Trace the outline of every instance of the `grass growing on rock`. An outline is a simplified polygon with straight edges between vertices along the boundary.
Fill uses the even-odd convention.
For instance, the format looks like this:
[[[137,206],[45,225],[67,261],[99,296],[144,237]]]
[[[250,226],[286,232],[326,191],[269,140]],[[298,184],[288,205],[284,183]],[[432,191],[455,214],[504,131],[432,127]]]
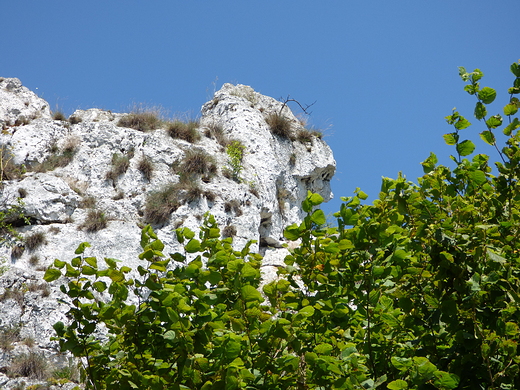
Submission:
[[[179,120],[175,120],[167,125],[167,132],[169,136],[175,139],[181,139],[191,143],[195,143],[201,139],[201,136],[197,129],[199,125],[198,121],[191,120],[187,122],[183,122]]]
[[[132,128],[141,131],[145,132],[157,129],[163,124],[163,122],[160,117],[160,110],[156,109],[157,108],[148,109],[141,107],[135,107],[131,113],[124,116],[118,121],[117,126],[122,127]]]

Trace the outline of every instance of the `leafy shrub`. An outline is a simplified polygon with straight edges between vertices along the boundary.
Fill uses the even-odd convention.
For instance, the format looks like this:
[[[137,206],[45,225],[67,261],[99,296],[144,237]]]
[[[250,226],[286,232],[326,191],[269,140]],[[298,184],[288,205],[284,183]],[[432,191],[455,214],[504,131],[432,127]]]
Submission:
[[[118,121],[117,126],[131,128],[144,132],[154,130],[160,127],[163,123],[160,118],[158,110],[152,109],[153,110],[148,110],[141,108],[136,108],[133,112],[129,114],[124,116]]]
[[[31,251],[36,249],[42,245],[43,245],[47,243],[45,233],[43,232],[36,232],[29,235],[28,235],[24,238],[25,246],[25,247]]]
[[[84,222],[80,226],[80,228],[85,230],[85,231],[90,233],[92,232],[96,232],[103,229],[107,227],[108,219],[103,211],[96,209],[92,209],[88,211],[87,216]]]
[[[154,169],[153,164],[149,158],[143,155],[141,159],[139,160],[137,168],[145,177],[148,181],[150,181],[152,177],[153,171]]]
[[[201,137],[197,129],[200,124],[196,121],[190,121],[186,123],[178,120],[176,120],[167,125],[167,132],[172,138],[177,139],[181,139],[191,143],[198,141]]]
[[[273,112],[267,116],[266,121],[269,126],[272,133],[278,136],[285,138],[292,139],[291,121],[282,114],[277,112]]]

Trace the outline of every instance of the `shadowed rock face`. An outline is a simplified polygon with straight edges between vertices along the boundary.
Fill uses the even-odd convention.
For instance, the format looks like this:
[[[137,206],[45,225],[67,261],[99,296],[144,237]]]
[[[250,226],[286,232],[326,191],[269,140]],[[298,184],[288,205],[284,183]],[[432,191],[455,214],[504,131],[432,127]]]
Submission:
[[[72,114],[73,121],[53,120],[47,102],[21,85],[19,79],[0,80],[0,145],[8,152],[13,163],[25,166],[27,172],[15,180],[4,181],[0,196],[0,210],[16,203],[19,196],[23,194],[23,210],[31,225],[19,223],[17,229],[21,236],[27,237],[41,232],[45,238],[40,245],[16,257],[12,257],[12,247],[7,244],[0,246],[0,263],[9,269],[0,276],[0,297],[7,290],[42,280],[43,270],[56,259],[70,260],[76,247],[85,240],[92,244],[87,255],[117,258],[134,269],[138,263],[140,228],[149,195],[175,184],[179,201],[168,217],[152,226],[165,245],[164,253],[172,253],[181,249],[173,230],[182,224],[196,231],[206,211],[212,213],[221,227],[235,226],[234,246],[239,250],[249,239],[258,241],[252,248],[264,255],[264,273],[266,278],[274,277],[274,266],[282,261],[287,252],[282,246],[284,226],[301,221],[303,215],[299,206],[309,190],[321,194],[326,201],[332,197],[330,181],[335,171],[335,162],[331,150],[325,142],[316,137],[304,142],[293,140],[303,127],[287,106],[270,97],[261,95],[248,86],[225,84],[201,110],[202,115],[197,130],[201,135],[201,139],[193,143],[170,137],[165,123],[155,130],[145,132],[117,125],[124,115],[96,109],[78,110]],[[61,281],[57,281],[51,287],[50,295],[43,298],[39,292],[26,293],[21,301],[10,298],[0,302],[0,328],[20,324],[22,336],[32,337],[40,350],[52,360],[57,346],[49,340],[53,323],[64,317],[56,301]],[[197,152],[212,156],[211,174],[190,175],[190,183],[201,190],[189,196],[185,184],[179,185],[184,162],[189,154]],[[228,178],[229,158],[223,145],[225,139],[239,141],[245,146],[239,181]],[[274,136],[265,119],[274,112],[281,113],[290,123],[292,137]],[[86,224],[93,209],[102,211],[106,218],[106,228],[90,232]],[[19,341],[12,351],[0,351],[0,372],[18,351]],[[115,155],[128,161],[126,171],[114,173]],[[144,157],[152,166],[151,178],[146,177],[141,166]],[[44,169],[42,163],[54,159],[55,169]],[[5,381],[0,377],[0,387],[12,385]]]

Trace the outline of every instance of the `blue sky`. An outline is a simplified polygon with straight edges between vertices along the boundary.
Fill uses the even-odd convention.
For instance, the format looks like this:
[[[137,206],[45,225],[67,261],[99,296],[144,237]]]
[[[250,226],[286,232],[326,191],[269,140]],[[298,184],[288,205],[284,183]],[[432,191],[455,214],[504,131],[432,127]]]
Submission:
[[[309,123],[325,131],[325,140],[332,146],[337,162],[337,173],[331,182],[336,198],[323,208],[328,212],[339,210],[340,196],[350,196],[357,186],[369,194],[369,201],[377,198],[382,176],[396,177],[400,170],[413,182],[423,173],[420,164],[433,150],[445,164],[452,150],[443,143],[442,135],[450,130],[444,119],[454,107],[474,123],[464,134],[476,141],[483,127],[471,119],[474,100],[462,90],[464,85],[458,76],[457,67],[480,68],[485,74],[482,85],[498,89],[498,101],[489,107],[490,114],[500,113],[507,100],[506,91],[513,81],[508,66],[520,58],[517,24],[520,7],[518,0],[485,1],[481,0],[310,1],[306,0],[292,1],[185,1],[167,0],[139,1],[60,0],[47,2],[20,0],[3,3],[2,10],[0,77],[19,77],[23,84],[69,115],[76,109],[101,108],[122,112],[135,103],[163,106],[172,115],[198,115],[200,108],[224,82],[247,84],[259,92],[277,98],[290,96],[306,105],[315,101]],[[477,142],[477,151],[496,156],[490,147]]]

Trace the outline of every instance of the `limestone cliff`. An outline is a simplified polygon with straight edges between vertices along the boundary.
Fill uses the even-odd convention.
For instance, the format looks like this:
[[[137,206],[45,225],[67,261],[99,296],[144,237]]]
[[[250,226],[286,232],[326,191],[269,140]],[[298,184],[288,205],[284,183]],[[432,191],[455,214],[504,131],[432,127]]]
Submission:
[[[327,200],[331,199],[330,180],[336,170],[332,151],[316,132],[308,131],[285,104],[256,92],[248,86],[226,84],[202,108],[201,117],[187,137],[182,135],[171,122],[157,121],[155,129],[144,131],[132,127],[129,115],[96,109],[78,110],[67,119],[51,114],[48,103],[23,86],[18,79],[0,79],[0,147],[3,176],[0,192],[0,212],[20,204],[26,219],[14,218],[12,222],[20,237],[3,237],[0,248],[0,331],[19,327],[14,349],[0,347],[0,370],[5,372],[15,355],[29,349],[21,340],[32,338],[39,353],[63,365],[66,361],[56,354],[56,345],[48,339],[52,334],[52,324],[64,317],[56,302],[59,280],[48,290],[38,288],[45,268],[56,259],[70,260],[77,245],[87,240],[92,245],[89,255],[116,258],[135,268],[139,251],[140,226],[149,221],[166,247],[163,253],[172,253],[180,249],[173,229],[182,225],[196,230],[206,212],[212,213],[226,234],[234,237],[234,247],[241,248],[249,239],[258,241],[253,249],[264,255],[264,273],[268,279],[273,275],[273,266],[285,256],[283,227],[302,220],[300,205],[308,190],[319,193]],[[227,152],[233,140],[244,151],[239,169],[234,171]],[[278,115],[288,122],[288,132],[284,134],[274,132],[270,117]],[[11,388],[16,383],[0,373],[0,387]],[[153,209],[161,199],[172,204],[158,211]],[[9,176],[6,163],[19,170]],[[97,216],[99,225],[91,225]]]

